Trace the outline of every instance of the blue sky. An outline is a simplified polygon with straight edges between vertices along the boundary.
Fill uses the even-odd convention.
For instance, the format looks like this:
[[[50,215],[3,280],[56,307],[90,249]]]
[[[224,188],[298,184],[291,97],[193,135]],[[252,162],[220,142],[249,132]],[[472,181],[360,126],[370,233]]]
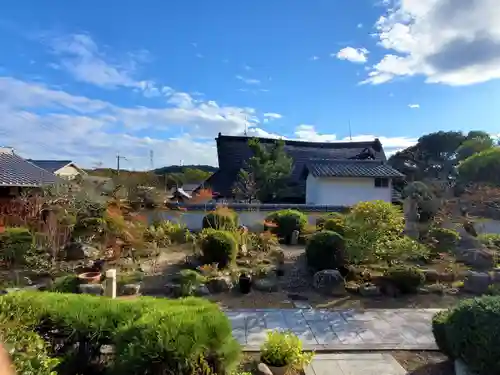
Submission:
[[[149,155],[153,151],[155,166],[184,163],[216,164],[215,138],[219,132],[237,135],[247,130],[252,135],[323,141],[347,140],[350,124],[354,140],[380,138],[388,152],[410,146],[422,134],[438,130],[459,130],[482,129],[499,134],[500,64],[500,9],[494,0],[459,1],[455,0],[330,0],[298,1],[271,0],[95,1],[84,2],[19,0],[0,4],[0,133],[3,145],[10,145],[25,157],[71,159],[87,167],[99,165],[113,166],[117,151],[127,157],[124,167],[140,170],[150,166]]]

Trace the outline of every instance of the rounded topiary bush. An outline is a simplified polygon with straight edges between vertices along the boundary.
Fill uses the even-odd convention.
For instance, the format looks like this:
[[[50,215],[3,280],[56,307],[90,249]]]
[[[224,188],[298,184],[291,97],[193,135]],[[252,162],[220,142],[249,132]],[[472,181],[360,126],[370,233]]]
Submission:
[[[238,226],[239,219],[237,213],[229,209],[217,209],[204,216],[202,223],[202,227],[205,229],[209,228],[219,230],[235,230]]]
[[[235,261],[238,250],[237,242],[232,233],[225,231],[210,229],[205,231],[202,235],[201,244],[203,263],[208,264],[217,263],[220,268],[226,267]]]
[[[323,225],[323,229],[326,230],[335,232],[343,236],[345,235],[346,231],[346,220],[345,216],[341,214],[337,214],[337,215],[331,217],[324,221]]]
[[[425,280],[425,276],[424,272],[420,269],[416,267],[397,266],[389,268],[386,272],[386,275],[399,290],[403,293],[412,293],[416,292],[418,288],[424,284]]]
[[[467,365],[472,373],[479,375],[500,374],[500,297],[496,296],[487,296],[478,298],[461,301],[451,312],[447,321],[446,332],[446,340],[449,348],[454,357],[462,359]]]
[[[275,227],[271,229],[275,234],[282,238],[286,239],[290,237],[295,230],[302,231],[306,225],[308,221],[307,215],[301,212],[296,210],[289,209],[285,210],[277,211],[271,214],[266,218],[266,222],[269,222],[275,224]]]
[[[431,239],[433,240],[435,248],[440,251],[450,251],[454,249],[458,244],[461,238],[458,232],[452,229],[442,228],[437,227],[430,230],[428,234]]]
[[[432,331],[437,345],[440,351],[444,354],[451,358],[454,358],[448,344],[446,333],[446,329],[451,311],[449,310],[444,310],[437,313],[433,316],[432,323]]]
[[[344,249],[344,240],[342,236],[337,233],[330,231],[322,231],[314,234],[310,237],[306,247],[306,255],[308,266],[312,268],[316,271],[327,269],[339,269],[345,266],[346,263]]]

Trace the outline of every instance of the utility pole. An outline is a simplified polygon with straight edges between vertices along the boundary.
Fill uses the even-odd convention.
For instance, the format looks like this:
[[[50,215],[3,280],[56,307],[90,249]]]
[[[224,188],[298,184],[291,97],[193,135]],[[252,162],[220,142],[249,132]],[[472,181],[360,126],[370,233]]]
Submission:
[[[349,129],[349,136],[351,143],[352,141],[352,136],[351,127],[351,123],[350,118],[348,123]]]
[[[154,151],[152,150],[150,150],[150,168],[152,172],[154,169]]]
[[[125,156],[120,156],[122,155],[117,154],[116,158],[117,160],[117,166],[116,170],[117,174],[118,175],[120,171],[120,160],[127,160]]]

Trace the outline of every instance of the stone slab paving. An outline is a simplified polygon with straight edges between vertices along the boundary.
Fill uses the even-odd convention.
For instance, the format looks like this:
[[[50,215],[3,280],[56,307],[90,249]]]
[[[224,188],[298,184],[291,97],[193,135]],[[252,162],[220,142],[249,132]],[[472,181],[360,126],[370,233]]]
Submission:
[[[306,349],[315,350],[431,350],[437,349],[432,333],[431,324],[432,316],[441,309],[384,309],[350,310],[290,309],[260,309],[246,310],[227,310],[226,313],[231,322],[234,336],[246,351],[258,350],[265,339],[268,330],[289,330],[299,336]]]
[[[310,365],[306,369],[305,374],[308,375],[403,375],[407,374],[406,370],[389,354],[383,353],[367,353],[363,354],[357,353],[343,353],[339,354],[317,354]]]

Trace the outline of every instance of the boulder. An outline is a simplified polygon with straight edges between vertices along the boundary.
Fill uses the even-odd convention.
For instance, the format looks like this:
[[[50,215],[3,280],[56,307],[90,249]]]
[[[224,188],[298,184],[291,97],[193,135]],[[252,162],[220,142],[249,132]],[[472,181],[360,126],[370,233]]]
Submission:
[[[103,286],[100,284],[80,284],[78,287],[81,294],[97,295],[98,296],[102,295],[103,291]]]
[[[207,296],[210,295],[210,292],[208,288],[205,284],[204,284],[197,286],[194,292],[195,295],[199,297]]]
[[[472,249],[463,250],[456,256],[457,260],[462,262],[469,266],[481,269],[490,269],[495,267],[495,261],[493,256],[491,252],[487,250],[480,248]]]
[[[435,282],[439,280],[439,273],[437,270],[431,269],[424,269],[423,272],[425,276],[426,281],[429,282]]]
[[[230,276],[221,276],[210,279],[206,284],[210,293],[218,293],[230,291],[233,286],[233,284]]]
[[[98,257],[99,253],[100,253],[98,249],[89,245],[78,242],[73,242],[68,244],[65,248],[66,259],[70,261],[81,260]]]
[[[492,280],[489,274],[485,272],[478,272],[470,271],[468,275],[464,281],[464,291],[475,294],[483,294],[487,293],[490,284]]]
[[[314,274],[313,280],[313,284],[314,288],[320,291],[330,294],[345,293],[345,284],[344,279],[339,271],[329,269],[331,270],[325,270],[319,271]]]
[[[272,277],[265,277],[267,278],[258,279],[253,282],[253,288],[260,291],[267,292],[274,292],[278,291],[279,287],[277,279]]]
[[[141,287],[141,284],[127,284],[122,287],[122,294],[128,296],[134,295],[138,295]]]
[[[272,371],[271,371],[267,365],[263,363],[259,363],[258,367],[257,365],[257,370],[259,375],[273,375]]]
[[[166,284],[165,285],[165,293],[167,296],[178,297],[182,295],[182,288],[180,284],[178,283],[168,283]]]
[[[366,283],[360,285],[358,290],[361,295],[367,297],[381,296],[381,292],[377,285],[375,285],[370,283]]]

